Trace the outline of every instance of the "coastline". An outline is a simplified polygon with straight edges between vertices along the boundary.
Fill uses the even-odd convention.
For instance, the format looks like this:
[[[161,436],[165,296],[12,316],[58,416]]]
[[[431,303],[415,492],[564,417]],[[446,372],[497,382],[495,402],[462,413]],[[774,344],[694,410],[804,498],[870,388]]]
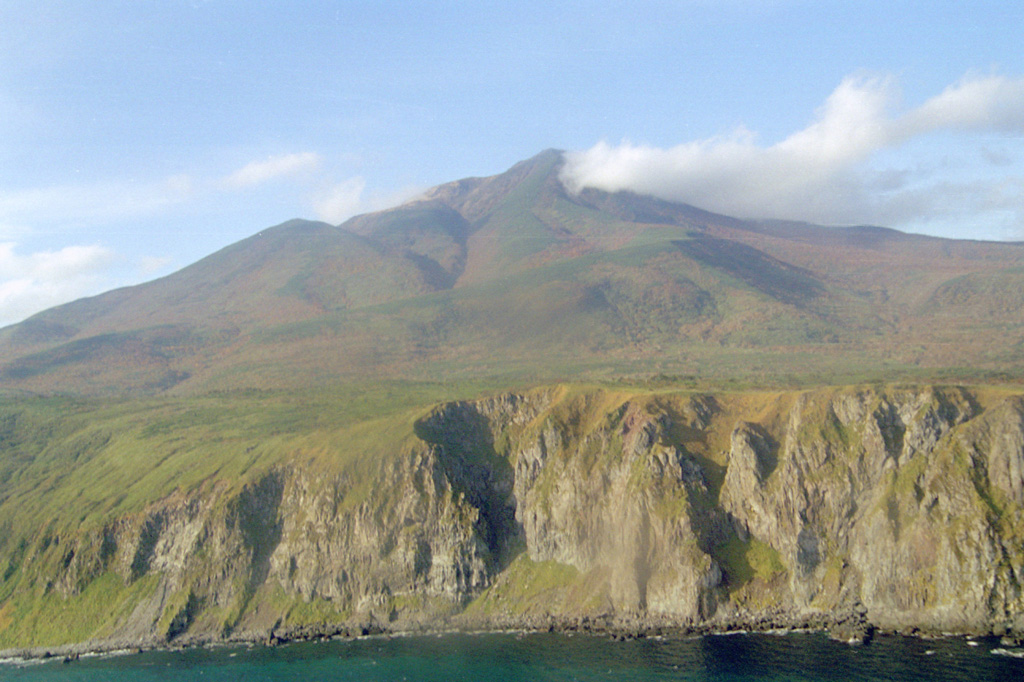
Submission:
[[[7,558],[4,624],[4,656],[41,658],[114,650],[165,649],[221,643],[273,643],[376,634],[475,631],[584,631],[618,637],[727,633],[735,631],[820,630],[843,642],[866,642],[875,631],[914,635],[1023,635],[1024,610],[1015,579],[1023,527],[1008,472],[1021,470],[1015,450],[998,444],[1024,442],[1024,400],[1020,395],[987,397],[961,390],[846,388],[813,393],[712,398],[700,395],[640,396],[598,392],[515,394],[442,404],[416,422],[407,451],[392,443],[372,474],[321,476],[318,466],[296,462],[261,469],[233,487],[226,480],[167,496],[140,512],[86,527],[73,519],[65,529],[21,539],[22,553]],[[364,434],[378,447],[379,428]],[[493,449],[496,438],[508,452],[499,457]]]
[[[240,632],[224,637],[201,634],[185,635],[169,640],[152,639],[130,640],[123,639],[95,640],[50,646],[14,647],[0,650],[0,664],[52,659],[70,663],[81,657],[141,653],[152,651],[173,651],[204,647],[257,646],[273,647],[290,643],[373,637],[440,636],[451,634],[511,634],[544,633],[606,637],[614,641],[650,638],[666,639],[743,634],[825,633],[830,639],[853,646],[869,644],[875,636],[897,636],[927,639],[952,638],[997,638],[1001,646],[1015,648],[1024,646],[1024,635],[993,632],[984,628],[953,631],[934,631],[913,626],[906,628],[880,628],[869,621],[863,612],[850,611],[845,613],[753,614],[748,618],[713,619],[694,622],[684,622],[654,617],[620,617],[609,615],[518,617],[480,617],[455,615],[433,624],[409,620],[384,624],[372,619],[360,622],[278,627],[265,631]]]

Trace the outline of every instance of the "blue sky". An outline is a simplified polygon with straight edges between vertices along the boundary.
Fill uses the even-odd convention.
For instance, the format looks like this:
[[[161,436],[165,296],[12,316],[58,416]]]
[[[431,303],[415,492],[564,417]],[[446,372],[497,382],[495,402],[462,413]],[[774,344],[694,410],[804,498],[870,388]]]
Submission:
[[[642,191],[745,217],[779,217],[837,224],[873,223],[942,236],[1024,240],[1024,2],[870,2],[711,0],[580,2],[313,1],[300,3],[205,0],[159,2],[0,0],[0,324],[10,323],[51,305],[168,273],[268,226],[296,217],[332,221],[397,203],[432,185],[466,176],[493,174],[548,147],[569,150],[566,184]]]

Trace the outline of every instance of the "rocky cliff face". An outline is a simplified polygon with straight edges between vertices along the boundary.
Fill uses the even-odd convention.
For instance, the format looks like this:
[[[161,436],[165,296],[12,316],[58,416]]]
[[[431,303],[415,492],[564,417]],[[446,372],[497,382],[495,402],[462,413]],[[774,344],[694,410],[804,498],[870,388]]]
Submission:
[[[430,627],[458,617],[497,625],[592,616],[665,623],[732,623],[856,612],[880,627],[907,630],[1024,632],[1021,574],[1024,555],[1024,400],[1020,396],[952,389],[849,389],[753,396],[632,393],[561,388],[441,405],[418,421],[408,447],[362,468],[362,475],[294,461],[272,467],[241,489],[219,481],[154,502],[142,512],[96,528],[49,534],[8,551],[0,608],[0,635],[21,644],[32,633],[3,616],[30,598],[37,614],[88,602],[103,584],[118,605],[87,637],[123,641],[185,641],[196,638],[259,636],[288,627],[328,633],[343,628]]]
[[[930,391],[881,394],[866,392],[847,393],[816,404],[813,395],[800,396],[775,443],[741,426],[734,432],[721,503],[741,536],[757,537],[777,550],[788,575],[780,594],[788,605],[799,608],[834,608],[860,601],[874,622],[887,627],[924,627],[937,630],[965,630],[1013,617],[1021,607],[1018,577],[1020,548],[1000,531],[1010,500],[1000,488],[1006,481],[989,480],[988,469],[1006,456],[993,449],[991,430],[1013,429],[1011,416],[1020,409],[1009,402],[981,417],[966,391]],[[1020,460],[1020,449],[1008,457]]]

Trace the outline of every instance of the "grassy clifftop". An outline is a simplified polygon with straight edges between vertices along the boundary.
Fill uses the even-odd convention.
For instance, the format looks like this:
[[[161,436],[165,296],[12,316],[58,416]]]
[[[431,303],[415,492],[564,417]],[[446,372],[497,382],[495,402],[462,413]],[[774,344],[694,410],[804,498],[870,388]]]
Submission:
[[[1024,628],[1024,611],[1013,575],[1022,555],[1019,514],[1024,498],[1024,398],[1010,389],[862,386],[792,391],[697,392],[670,387],[563,384],[460,401],[437,386],[335,394],[264,392],[116,403],[64,398],[21,399],[0,404],[0,435],[6,452],[0,474],[0,646],[48,645],[87,640],[151,643],[265,636],[272,632],[436,626],[440,622],[515,624],[589,616],[691,624],[744,622],[752,617],[797,619],[867,607],[867,618],[886,627],[983,631]]]

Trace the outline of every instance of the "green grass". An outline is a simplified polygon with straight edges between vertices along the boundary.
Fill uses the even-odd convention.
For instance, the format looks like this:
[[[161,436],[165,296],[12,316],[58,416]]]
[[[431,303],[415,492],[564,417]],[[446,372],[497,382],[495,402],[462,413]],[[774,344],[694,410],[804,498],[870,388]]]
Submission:
[[[38,590],[16,593],[0,604],[0,648],[20,646],[30,643],[41,645],[56,645],[102,638],[111,634],[117,626],[123,624],[135,606],[155,589],[158,578],[154,574],[128,585],[117,574],[108,572],[91,581],[83,592],[66,599],[53,590],[42,594]]]
[[[524,551],[515,559],[492,586],[468,605],[465,611],[468,615],[514,615],[553,612],[556,607],[570,598],[571,589],[579,580],[580,574],[574,567],[551,561],[533,562]]]
[[[744,542],[734,535],[726,542],[714,548],[713,555],[725,571],[730,592],[735,592],[754,580],[767,582],[787,570],[778,552],[768,544],[753,538]]]
[[[284,392],[240,392],[181,399],[157,398],[145,401],[92,401],[49,398],[0,400],[0,441],[8,444],[0,461],[0,499],[9,511],[5,522],[16,531],[45,525],[94,527],[132,512],[177,490],[190,492],[219,479],[240,487],[281,462],[292,461],[333,469],[370,466],[382,456],[397,456],[412,435],[415,418],[431,403],[460,393],[441,385],[386,385],[358,387],[332,394]]]

